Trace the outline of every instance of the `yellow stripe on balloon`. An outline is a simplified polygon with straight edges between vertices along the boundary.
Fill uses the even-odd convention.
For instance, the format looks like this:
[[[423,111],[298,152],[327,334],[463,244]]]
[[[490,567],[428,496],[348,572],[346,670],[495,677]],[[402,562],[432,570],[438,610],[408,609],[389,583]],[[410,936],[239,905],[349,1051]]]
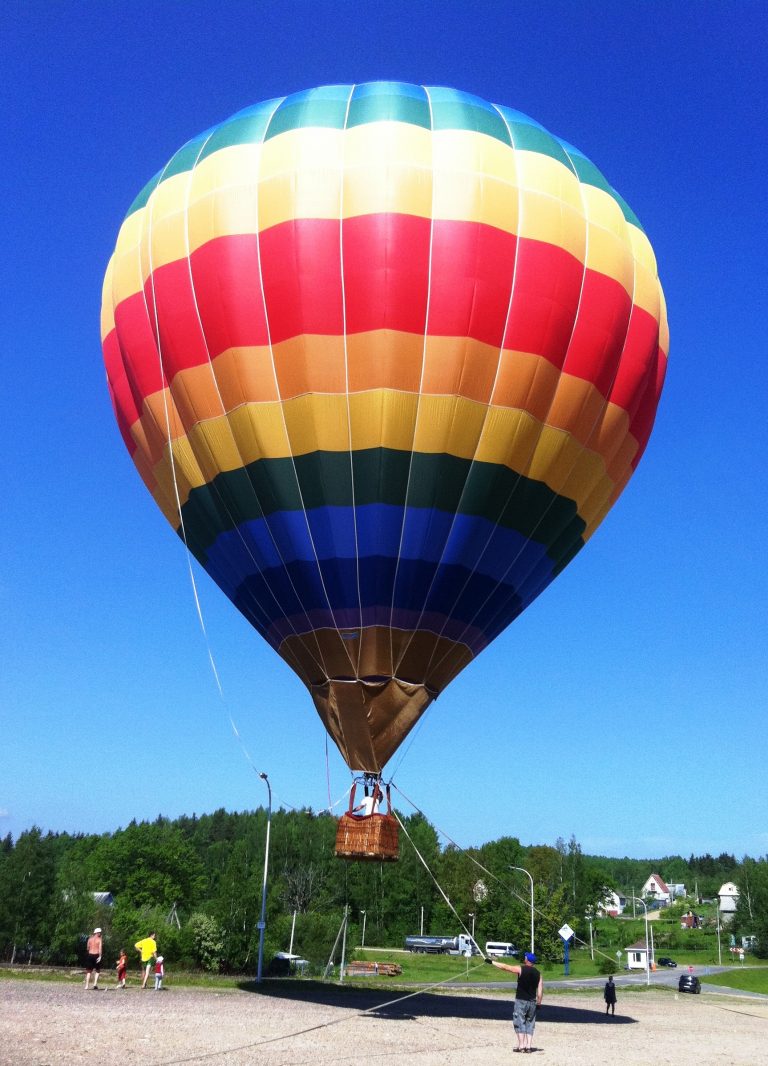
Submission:
[[[347,398],[340,396],[304,396],[287,403],[247,404],[228,414],[197,423],[185,435],[178,435],[179,423],[175,418],[173,448],[182,506],[191,488],[208,482],[219,472],[234,470],[256,461],[294,457],[318,451],[345,452],[377,447],[428,454],[449,454],[463,459],[503,465],[525,476],[544,482],[553,491],[574,499],[580,512],[603,479],[615,483],[606,470],[606,459],[565,429],[543,424],[525,411],[488,407],[457,397],[429,397],[379,390]],[[167,445],[164,441],[152,469],[156,482],[168,492]],[[631,437],[625,451],[611,466],[621,472],[636,450]],[[153,399],[156,408],[159,402],[158,393]]]
[[[114,327],[114,306],[112,300],[112,293],[114,262],[114,254],[108,262],[102,287],[102,299],[100,317],[100,335],[102,343]]]
[[[528,150],[516,150],[514,156],[518,184],[521,188],[533,190],[548,194],[557,200],[563,201],[579,213],[583,213],[582,186],[576,174],[565,164],[547,155]]]
[[[585,261],[587,242],[587,225],[582,211],[562,202],[554,202],[548,194],[525,189],[521,193],[518,234],[521,238],[535,240],[565,249],[581,263]]]
[[[635,258],[635,269],[633,299],[634,305],[645,311],[655,320],[659,320],[661,289],[658,279],[655,274],[651,273],[643,262]]]
[[[628,244],[611,231],[590,222],[588,226],[586,268],[620,283],[631,300],[634,288],[634,261]]]

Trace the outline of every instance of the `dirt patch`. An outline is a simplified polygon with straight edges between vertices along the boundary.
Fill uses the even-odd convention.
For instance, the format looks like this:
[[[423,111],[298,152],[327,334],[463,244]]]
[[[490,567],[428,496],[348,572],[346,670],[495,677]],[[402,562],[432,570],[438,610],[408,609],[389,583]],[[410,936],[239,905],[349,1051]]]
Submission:
[[[89,1060],[102,1066],[168,1066],[185,1063],[209,1063],[213,1066],[288,1066],[356,1063],[430,1066],[507,1066],[515,1043],[511,1023],[512,997],[487,993],[421,994],[394,1004],[397,992],[340,994],[331,986],[299,985],[291,997],[238,990],[215,991],[171,988],[158,992],[133,987],[85,992],[81,985],[14,980],[0,981],[0,1063],[5,1066],[60,1066]],[[621,994],[615,1018],[605,1019],[601,998],[585,994],[547,995],[534,1038],[536,1060],[551,1066],[662,1066],[750,1066],[764,1059],[768,1027],[768,1001],[715,995],[687,996],[653,992]]]

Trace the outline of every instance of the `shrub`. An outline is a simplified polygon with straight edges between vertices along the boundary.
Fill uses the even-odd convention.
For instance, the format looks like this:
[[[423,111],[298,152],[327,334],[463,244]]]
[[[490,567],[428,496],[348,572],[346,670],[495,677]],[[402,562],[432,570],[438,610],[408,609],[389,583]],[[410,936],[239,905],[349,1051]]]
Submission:
[[[194,955],[197,963],[204,970],[217,972],[220,968],[224,944],[224,937],[216,919],[202,912],[196,912],[191,915],[187,924],[187,930],[192,938]]]

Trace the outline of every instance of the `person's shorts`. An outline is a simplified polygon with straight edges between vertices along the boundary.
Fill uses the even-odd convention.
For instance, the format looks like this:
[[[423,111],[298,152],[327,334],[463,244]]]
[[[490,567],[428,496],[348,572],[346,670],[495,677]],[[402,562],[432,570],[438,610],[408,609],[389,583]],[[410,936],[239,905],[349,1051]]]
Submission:
[[[526,1034],[533,1034],[534,1030],[537,1005],[534,999],[530,1001],[526,1000],[516,999],[514,1003],[513,1012],[513,1025],[516,1032]]]
[[[101,964],[100,957],[94,954],[89,953],[86,958],[86,971],[90,973],[94,971],[100,974],[101,968]]]

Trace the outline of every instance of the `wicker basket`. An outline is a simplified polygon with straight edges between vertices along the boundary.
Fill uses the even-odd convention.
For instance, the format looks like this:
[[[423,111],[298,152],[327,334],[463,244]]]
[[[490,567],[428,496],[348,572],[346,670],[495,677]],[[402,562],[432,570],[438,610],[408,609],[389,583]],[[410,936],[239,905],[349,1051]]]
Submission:
[[[391,811],[391,804],[387,788],[387,814],[378,813],[362,816],[352,813],[354,804],[355,786],[351,790],[349,811],[340,818],[337,827],[335,853],[338,857],[351,860],[372,861],[397,861],[399,857],[398,823]]]

